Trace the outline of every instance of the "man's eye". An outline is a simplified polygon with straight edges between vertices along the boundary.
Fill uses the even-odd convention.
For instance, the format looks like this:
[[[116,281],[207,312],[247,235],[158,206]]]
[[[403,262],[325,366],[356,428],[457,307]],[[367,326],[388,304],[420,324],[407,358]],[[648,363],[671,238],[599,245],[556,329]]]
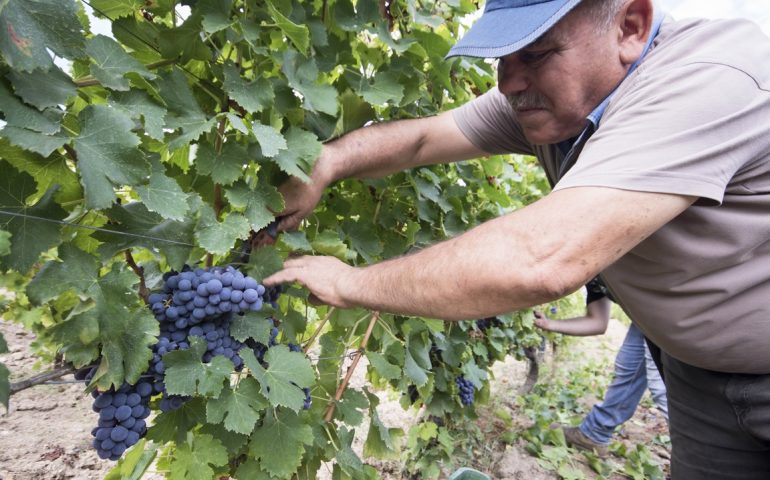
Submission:
[[[519,56],[520,62],[530,65],[536,65],[540,63],[548,57],[554,51],[550,50],[543,50],[545,51],[527,52],[520,52]]]

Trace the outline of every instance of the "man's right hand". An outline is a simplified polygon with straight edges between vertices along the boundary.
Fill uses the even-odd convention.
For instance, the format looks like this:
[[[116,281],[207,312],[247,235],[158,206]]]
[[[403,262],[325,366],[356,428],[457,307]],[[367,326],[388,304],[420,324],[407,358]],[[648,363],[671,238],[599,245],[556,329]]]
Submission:
[[[317,160],[311,175],[311,183],[306,183],[296,177],[291,177],[279,187],[279,191],[283,197],[285,204],[283,211],[276,215],[280,220],[278,226],[279,231],[295,230],[304,218],[311,214],[322,197],[324,189],[335,179],[328,172],[329,162],[324,160],[323,151]]]

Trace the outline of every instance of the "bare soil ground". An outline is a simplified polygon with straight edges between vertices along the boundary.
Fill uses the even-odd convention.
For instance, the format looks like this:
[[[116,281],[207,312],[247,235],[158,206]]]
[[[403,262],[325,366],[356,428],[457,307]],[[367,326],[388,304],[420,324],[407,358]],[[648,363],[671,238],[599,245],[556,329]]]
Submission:
[[[91,409],[92,398],[84,392],[81,382],[35,386],[13,395],[9,411],[0,417],[0,480],[102,479],[113,463],[100,460],[91,447],[91,430],[97,418]],[[515,444],[494,450],[486,449],[482,453],[485,473],[496,479],[550,480],[559,478],[556,474],[545,469],[525,451],[523,444]],[[517,410],[513,399],[526,377],[527,364],[511,359],[495,366],[491,403],[510,410],[514,427],[526,428],[531,421]],[[0,360],[10,369],[13,382],[40,372],[33,367],[38,360],[29,352],[34,336],[15,324],[0,319],[0,329],[8,344],[10,352],[0,356]],[[665,433],[665,420],[654,410],[642,404],[631,421],[624,425],[618,437],[630,446],[640,443],[649,444],[656,434]],[[625,327],[612,320],[608,333],[601,337],[588,337],[571,344],[571,348],[579,348],[586,358],[605,358],[609,366],[625,334]],[[397,396],[387,392],[377,392],[382,400],[378,410],[384,425],[406,429],[420,418],[420,412],[416,410],[406,412],[400,407]],[[407,478],[402,462],[368,460],[386,480]],[[351,385],[359,388],[365,385],[365,364],[359,364]],[[574,457],[587,479],[596,477],[581,454]],[[496,421],[491,410],[481,407],[479,423],[488,425]],[[667,451],[663,448],[653,449],[654,457],[662,464],[667,463]],[[360,428],[353,448],[360,452],[367,428]],[[329,470],[324,468],[318,473],[321,479],[331,478]],[[555,368],[573,368],[571,364],[556,362]],[[547,381],[547,369],[541,376],[541,381]],[[160,478],[158,474],[151,473],[145,478]],[[585,399],[589,407],[595,399]],[[72,377],[67,375],[62,381],[71,381]],[[624,459],[615,459],[619,464]]]

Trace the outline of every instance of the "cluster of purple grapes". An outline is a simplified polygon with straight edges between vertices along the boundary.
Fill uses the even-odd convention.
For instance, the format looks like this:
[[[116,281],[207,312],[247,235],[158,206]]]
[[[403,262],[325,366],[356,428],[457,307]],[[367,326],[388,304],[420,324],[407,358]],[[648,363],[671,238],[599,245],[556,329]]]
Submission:
[[[474,400],[474,394],[475,388],[473,384],[462,376],[459,376],[454,379],[456,384],[459,389],[459,393],[460,399],[463,405],[469,405],[473,404]]]
[[[485,318],[476,320],[476,328],[483,332],[493,327],[499,327],[503,325],[503,322],[496,317],[489,317]]]
[[[138,442],[141,437],[146,433],[146,424],[145,420],[150,414],[149,402],[154,390],[153,385],[145,380],[133,385],[125,383],[117,390],[113,389],[103,392],[93,391],[93,410],[99,414],[98,424],[91,432],[94,438],[92,444],[100,458],[116,461],[129,448]],[[83,380],[89,383],[97,368],[93,367],[82,370],[76,374],[76,379]]]

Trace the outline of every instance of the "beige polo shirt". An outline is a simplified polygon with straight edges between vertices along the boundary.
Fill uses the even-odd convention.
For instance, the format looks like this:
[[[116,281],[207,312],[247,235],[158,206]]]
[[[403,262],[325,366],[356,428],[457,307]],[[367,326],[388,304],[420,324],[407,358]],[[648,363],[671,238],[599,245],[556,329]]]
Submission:
[[[770,373],[770,41],[754,23],[741,20],[666,20],[648,55],[636,71],[623,81],[608,107],[595,134],[590,138],[574,166],[559,180],[556,173],[563,156],[554,145],[531,145],[525,140],[514,115],[501,93],[495,89],[454,111],[456,123],[472,143],[490,153],[512,152],[536,155],[556,190],[586,185],[697,196],[700,200],[601,273],[618,302],[648,337],[672,356],[698,367],[725,372]]]

